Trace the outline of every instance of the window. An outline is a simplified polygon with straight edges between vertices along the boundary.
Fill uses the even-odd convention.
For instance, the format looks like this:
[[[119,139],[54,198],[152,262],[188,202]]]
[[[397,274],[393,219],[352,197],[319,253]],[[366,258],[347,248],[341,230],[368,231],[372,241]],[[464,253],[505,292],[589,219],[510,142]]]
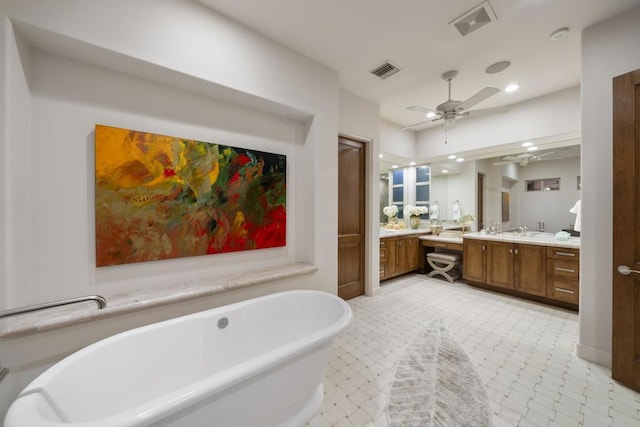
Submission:
[[[525,191],[553,191],[560,190],[560,178],[544,178],[546,179],[526,180],[525,183]]]
[[[416,169],[416,177],[415,200],[415,206],[422,206],[429,207],[430,195],[430,167],[426,166],[417,166]],[[421,219],[428,220],[429,218],[429,213],[421,215]]]
[[[404,169],[396,169],[392,171],[392,180],[391,184],[392,188],[391,197],[391,204],[398,206],[398,218],[403,218],[404,194]]]

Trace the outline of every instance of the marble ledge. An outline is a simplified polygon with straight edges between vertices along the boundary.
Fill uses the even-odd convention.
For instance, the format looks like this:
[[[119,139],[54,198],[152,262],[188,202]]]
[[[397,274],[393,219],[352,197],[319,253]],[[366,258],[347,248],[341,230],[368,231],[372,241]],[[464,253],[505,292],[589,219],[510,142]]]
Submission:
[[[204,278],[182,283],[166,285],[155,288],[136,290],[131,292],[111,295],[107,297],[107,307],[98,310],[95,301],[91,301],[58,307],[15,316],[0,320],[0,339],[20,337],[89,321],[142,310],[213,295],[227,291],[276,281],[314,273],[319,269],[314,265],[302,263],[295,263],[286,265],[210,278]]]

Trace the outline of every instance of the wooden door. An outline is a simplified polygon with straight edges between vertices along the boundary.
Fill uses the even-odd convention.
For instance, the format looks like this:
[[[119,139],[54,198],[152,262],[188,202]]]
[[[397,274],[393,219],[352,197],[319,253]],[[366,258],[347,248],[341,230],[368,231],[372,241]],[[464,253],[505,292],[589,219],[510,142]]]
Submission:
[[[348,299],[364,294],[364,256],[365,204],[365,143],[339,137],[338,199],[338,295],[344,299]]]
[[[514,249],[514,289],[518,291],[540,296],[546,296],[546,247],[542,246],[521,244],[523,245],[516,245]]]
[[[510,243],[487,241],[487,272],[486,283],[491,285],[509,289],[513,289],[514,275],[514,245]]]
[[[625,266],[632,270],[640,270],[640,172],[638,168],[640,161],[640,85],[640,69],[613,79],[613,236],[613,289],[612,378],[635,390],[640,392],[640,275],[636,272],[621,274],[618,269]]]
[[[485,283],[486,279],[486,241],[482,240],[468,239],[464,239],[463,244],[463,275],[464,279],[470,281],[478,283]]]

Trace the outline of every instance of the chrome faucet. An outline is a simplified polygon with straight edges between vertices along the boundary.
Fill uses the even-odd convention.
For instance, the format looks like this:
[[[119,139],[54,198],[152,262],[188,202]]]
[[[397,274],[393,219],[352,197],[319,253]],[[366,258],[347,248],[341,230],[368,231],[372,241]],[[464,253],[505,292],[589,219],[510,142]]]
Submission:
[[[540,232],[544,232],[545,226],[544,222],[543,221],[539,221],[537,224],[538,230]]]
[[[526,237],[527,235],[528,228],[525,224],[525,226],[519,227],[519,232],[521,236]]]

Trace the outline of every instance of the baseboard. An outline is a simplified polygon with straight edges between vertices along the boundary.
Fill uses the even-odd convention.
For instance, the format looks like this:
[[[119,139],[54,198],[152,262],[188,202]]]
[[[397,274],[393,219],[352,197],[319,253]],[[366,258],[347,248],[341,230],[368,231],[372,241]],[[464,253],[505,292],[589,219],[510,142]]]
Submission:
[[[576,355],[581,359],[601,365],[610,369],[612,365],[612,353],[603,351],[590,346],[583,345],[578,343],[576,346]]]

